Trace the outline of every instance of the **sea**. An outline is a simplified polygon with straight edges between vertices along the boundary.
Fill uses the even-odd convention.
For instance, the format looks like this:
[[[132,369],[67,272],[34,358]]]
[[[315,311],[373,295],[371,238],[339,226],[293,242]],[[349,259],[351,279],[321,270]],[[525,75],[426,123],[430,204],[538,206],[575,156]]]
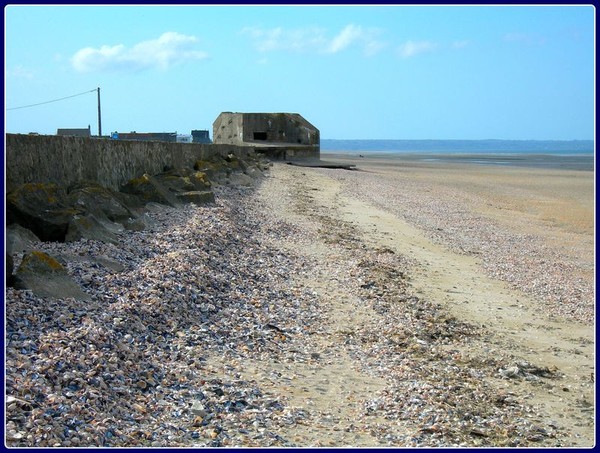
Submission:
[[[355,140],[321,139],[321,153],[342,154],[357,157],[364,156],[408,159],[412,161],[468,163],[479,165],[495,165],[595,171],[595,144],[593,140],[554,141],[550,140]]]

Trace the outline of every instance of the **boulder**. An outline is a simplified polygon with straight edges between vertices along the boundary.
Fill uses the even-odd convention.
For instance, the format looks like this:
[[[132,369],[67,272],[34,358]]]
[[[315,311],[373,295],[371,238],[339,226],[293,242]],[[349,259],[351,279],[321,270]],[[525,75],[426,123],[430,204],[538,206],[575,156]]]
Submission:
[[[6,284],[8,287],[13,286],[14,282],[14,278],[13,274],[14,268],[14,264],[12,256],[7,252],[6,254],[5,252],[6,260],[6,265],[5,272],[6,280]]]
[[[262,177],[263,175],[262,171],[256,166],[252,165],[253,166],[249,166],[245,169],[244,173],[254,179],[257,179]]]
[[[226,167],[232,171],[243,171],[244,169],[247,165],[244,161],[233,154],[230,154],[226,156],[225,155],[224,159],[226,163]]]
[[[188,176],[180,176],[172,174],[166,173],[162,173],[154,176],[163,186],[173,192],[183,192],[197,189]]]
[[[138,217],[134,219],[130,219],[123,224],[126,230],[133,231],[143,231],[148,229],[154,226],[155,222],[151,220],[147,214]]]
[[[210,203],[215,203],[215,197],[213,191],[189,191],[176,194],[179,201],[186,203],[193,203],[198,205],[202,205]]]
[[[212,185],[206,173],[199,171],[195,171],[189,178],[192,183],[195,187],[196,190],[205,190],[209,189]]]
[[[118,232],[118,227],[114,227],[113,232],[107,227],[107,223],[104,223],[92,214],[88,214],[84,216],[74,216],[69,225],[65,238],[65,242],[74,242],[84,238],[109,243],[117,244],[118,240],[116,233]],[[124,228],[119,225],[121,230]]]
[[[16,253],[20,253],[33,250],[36,246],[36,244],[42,241],[31,231],[18,224],[12,224],[7,226],[6,231],[6,251],[9,255],[13,255]]]
[[[224,160],[219,158],[219,160],[214,162],[205,160],[197,160],[194,165],[194,170],[204,173],[211,182],[213,182],[219,176],[227,173],[228,169]]]
[[[7,224],[16,223],[30,230],[43,241],[63,241],[65,237],[69,223],[73,216],[82,213],[68,204],[66,191],[61,187],[52,183],[28,183],[22,185],[6,196],[7,204],[6,208]]]
[[[69,276],[65,268],[56,259],[45,253],[38,251],[33,251],[26,254],[15,274],[14,283],[14,287],[18,289],[30,290],[35,294],[42,297],[65,298],[73,298],[86,301],[91,299],[90,295],[84,293],[81,289]]]
[[[125,205],[121,200],[118,193],[108,188],[102,186],[94,182],[82,181],[70,187],[67,199],[70,205],[75,207],[83,212],[94,214],[98,218],[105,217],[110,221],[117,222],[121,222],[135,216],[134,212]]]
[[[132,194],[121,192],[113,192],[113,194],[123,205],[127,207],[132,214],[132,219],[144,214],[146,204],[139,196]],[[126,222],[129,219],[125,219]]]
[[[93,263],[101,266],[113,273],[121,272],[126,269],[124,265],[117,261],[104,255],[88,254],[81,254],[72,252],[68,251],[54,255],[55,259],[64,265],[64,263]]]
[[[138,196],[146,203],[151,202],[155,202],[174,207],[177,207],[179,204],[175,196],[163,185],[155,178],[147,174],[145,174],[140,177],[132,179],[123,186],[121,190],[122,192]]]
[[[248,187],[252,187],[256,184],[255,179],[243,173],[233,173],[228,176],[226,183],[232,185],[236,185]]]

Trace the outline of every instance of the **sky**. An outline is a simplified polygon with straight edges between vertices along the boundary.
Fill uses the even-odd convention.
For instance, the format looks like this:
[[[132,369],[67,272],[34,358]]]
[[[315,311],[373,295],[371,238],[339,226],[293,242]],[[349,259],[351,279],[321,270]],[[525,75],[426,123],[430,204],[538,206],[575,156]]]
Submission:
[[[191,133],[192,129],[208,129],[212,139],[212,123],[221,112],[298,112],[321,131],[321,139],[436,139],[593,140],[595,133],[595,10],[591,5],[569,6],[358,6],[205,6],[201,5],[163,6],[154,5],[108,6],[8,6],[4,8],[5,32],[5,132],[55,134],[58,128],[91,128],[93,134],[98,135],[98,105],[96,88],[100,88],[102,134],[118,131]],[[22,107],[63,98],[67,99],[26,108]]]

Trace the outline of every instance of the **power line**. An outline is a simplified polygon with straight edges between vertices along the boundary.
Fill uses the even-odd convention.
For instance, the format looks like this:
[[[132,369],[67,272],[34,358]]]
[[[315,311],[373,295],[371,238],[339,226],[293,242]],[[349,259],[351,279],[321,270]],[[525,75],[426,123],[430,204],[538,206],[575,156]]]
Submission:
[[[7,108],[6,110],[13,110],[27,108],[41,105],[59,101],[71,98],[92,92],[97,91],[98,91],[98,89],[94,89],[85,92],[65,97],[49,101],[34,104],[23,106],[11,108]]]

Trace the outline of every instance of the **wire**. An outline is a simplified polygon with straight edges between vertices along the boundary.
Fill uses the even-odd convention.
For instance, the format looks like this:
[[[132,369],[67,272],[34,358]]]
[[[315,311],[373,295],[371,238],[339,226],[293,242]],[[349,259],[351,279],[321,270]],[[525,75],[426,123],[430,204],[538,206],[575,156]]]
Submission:
[[[7,110],[13,110],[27,108],[41,105],[59,101],[71,98],[99,90],[97,88],[92,90],[91,90],[81,93],[61,98],[49,101],[18,107],[10,108],[5,109]]]

